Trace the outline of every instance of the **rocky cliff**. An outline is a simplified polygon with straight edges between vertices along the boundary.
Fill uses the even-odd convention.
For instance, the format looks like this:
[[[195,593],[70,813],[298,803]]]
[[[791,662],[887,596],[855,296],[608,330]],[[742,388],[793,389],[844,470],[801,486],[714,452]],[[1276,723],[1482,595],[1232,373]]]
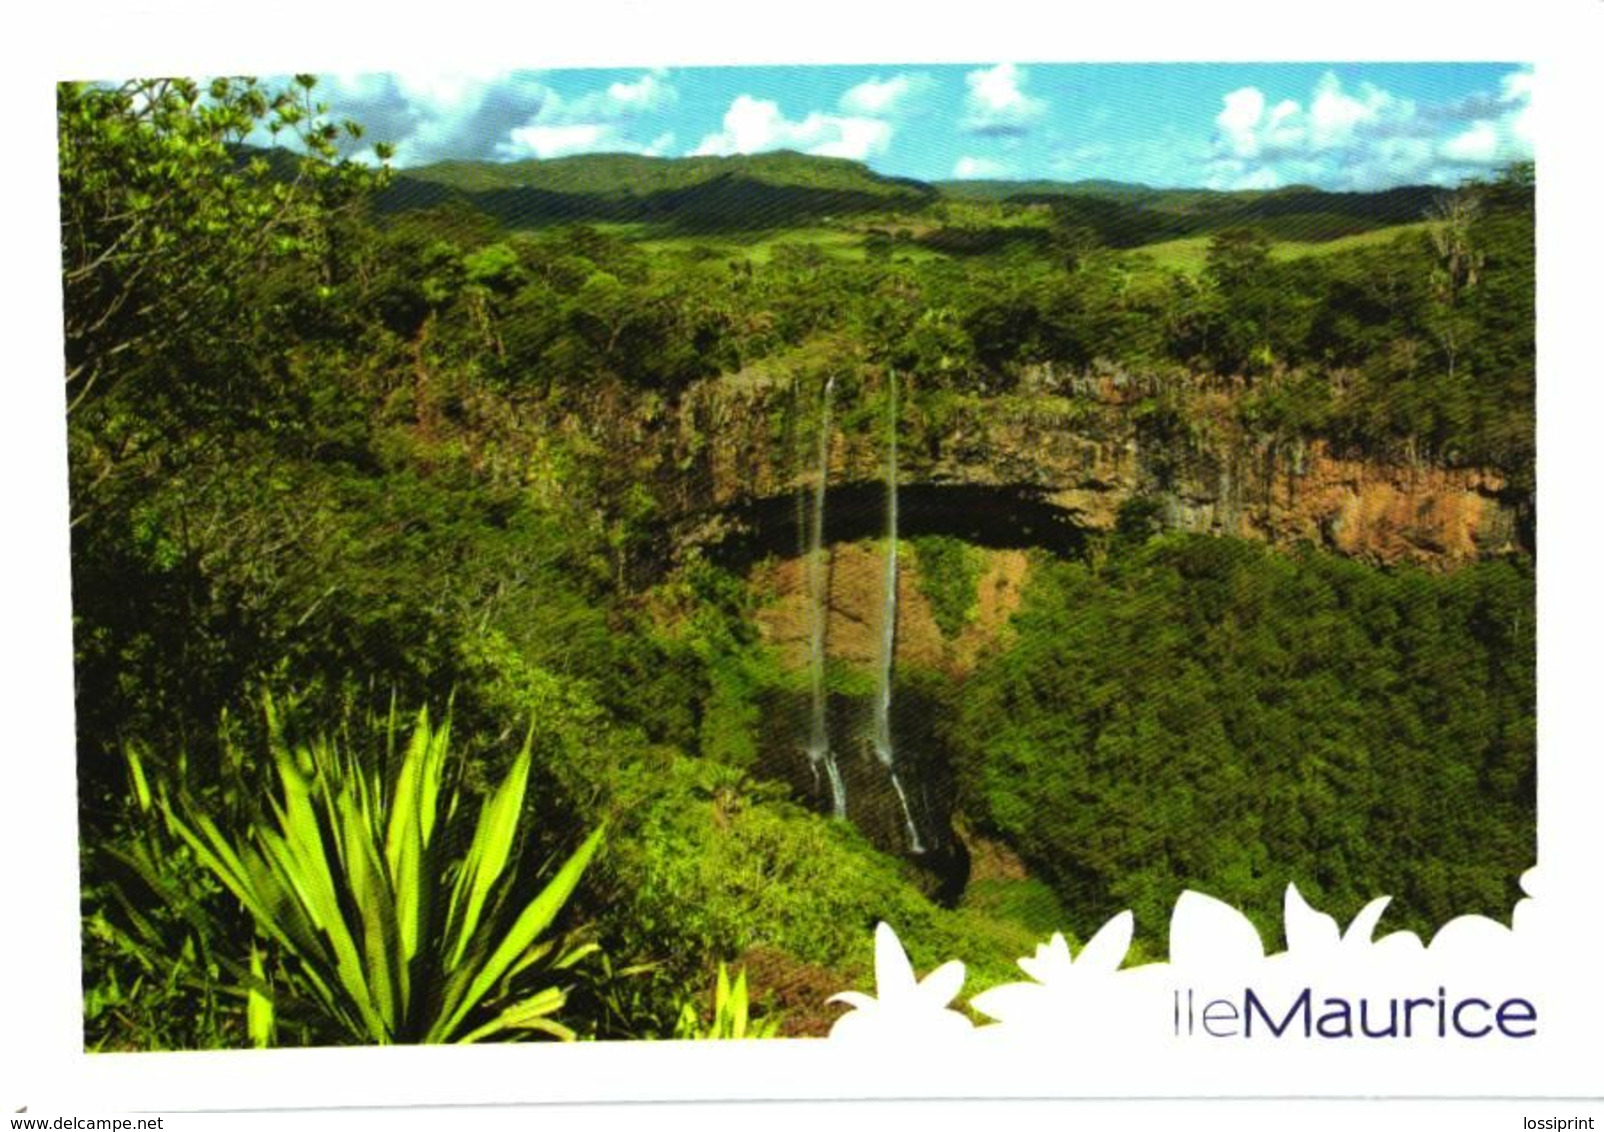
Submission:
[[[944,635],[922,590],[918,547],[902,548],[898,578],[897,661],[961,677],[970,672],[985,654],[1006,644],[1008,618],[1018,608],[1028,570],[1027,556],[1020,550],[977,551],[984,563],[974,580],[974,602],[959,631]],[[881,641],[884,545],[843,543],[829,549],[826,565],[825,634],[829,656],[867,673],[876,664]],[[768,598],[756,614],[760,637],[775,648],[784,667],[799,671],[808,665],[809,616],[805,561],[796,557],[769,562],[754,573],[751,584]]]
[[[1193,391],[1182,412],[1138,383],[1107,378],[1064,392],[982,397],[921,390],[917,376],[905,376],[902,421],[902,483],[1023,488],[1089,531],[1110,530],[1128,504],[1141,503],[1143,513],[1167,529],[1231,535],[1283,545],[1310,543],[1375,564],[1412,563],[1442,570],[1487,556],[1531,549],[1530,500],[1496,470],[1372,460],[1337,452],[1326,441],[1255,436],[1237,422],[1231,389]],[[718,537],[718,515],[739,503],[789,494],[815,476],[817,382],[737,375],[697,385],[681,400],[671,464],[684,471],[667,484],[682,539]],[[839,392],[829,457],[831,484],[869,483],[882,476],[884,419],[875,378]]]

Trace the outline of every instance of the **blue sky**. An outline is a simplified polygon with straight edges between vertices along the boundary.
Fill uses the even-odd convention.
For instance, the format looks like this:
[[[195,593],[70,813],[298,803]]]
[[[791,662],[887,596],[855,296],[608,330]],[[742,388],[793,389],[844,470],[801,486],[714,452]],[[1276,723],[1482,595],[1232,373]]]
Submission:
[[[1532,155],[1532,68],[1515,64],[1036,64],[1003,62],[968,65],[813,66],[521,71],[474,74],[325,75],[320,90],[335,112],[363,122],[368,140],[393,142],[401,167],[452,158],[504,160],[619,151],[674,156],[790,149],[862,160],[879,172],[928,180],[974,177],[1070,180],[1102,178],[1164,186],[1262,188],[1303,182],[1334,190],[1373,189],[1408,183],[1454,184]]]

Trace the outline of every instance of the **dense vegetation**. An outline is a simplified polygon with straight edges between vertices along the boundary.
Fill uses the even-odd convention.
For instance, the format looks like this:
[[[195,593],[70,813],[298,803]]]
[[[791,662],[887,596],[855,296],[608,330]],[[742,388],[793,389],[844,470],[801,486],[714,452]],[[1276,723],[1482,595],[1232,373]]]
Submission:
[[[733,223],[763,228],[797,223],[801,219],[882,207],[918,207],[934,194],[922,183],[876,176],[859,163],[780,152],[755,156],[667,158],[614,154],[503,163],[447,162],[408,170],[378,199],[382,208],[401,211],[466,198],[476,208],[513,224],[585,221],[667,221],[686,231],[728,229]]]
[[[1225,897],[1257,921],[1266,940],[1278,937],[1287,883],[1345,921],[1378,892],[1396,896],[1390,923],[1426,936],[1456,914],[1511,906],[1520,894],[1514,883],[1531,858],[1530,803],[1535,765],[1533,580],[1528,566],[1490,561],[1440,579],[1413,571],[1379,572],[1330,556],[1284,557],[1240,541],[1169,535],[1117,549],[1098,570],[1081,563],[1041,563],[1015,624],[1018,642],[969,681],[955,741],[968,778],[966,808],[1019,848],[1072,909],[1086,909],[1095,923],[1128,906],[1157,944],[1175,898],[1188,886]]]
[[[719,443],[718,423],[689,412],[686,392],[708,379],[841,371],[839,428],[867,437],[884,422],[868,398],[885,366],[918,375],[908,413],[933,420],[955,401],[1071,393],[1070,378],[1092,371],[1152,375],[1140,415],[1156,436],[1185,433],[1222,385],[1236,424],[1257,438],[1317,438],[1369,458],[1492,465],[1529,494],[1533,470],[1532,181],[1529,168],[1441,199],[1430,222],[1317,256],[1241,225],[1328,210],[1320,237],[1370,229],[1365,207],[1304,192],[1284,214],[1270,198],[1188,204],[1085,192],[1018,201],[963,198],[797,155],[661,164],[621,158],[410,173],[411,181],[345,163],[308,78],[279,94],[242,81],[61,87],[59,111],[88,1044],[103,1049],[540,1034],[622,1038],[734,1033],[736,986],[788,1033],[820,1033],[826,996],[867,974],[874,921],[892,920],[920,969],[961,955],[985,983],[1052,930],[1090,931],[1110,909],[1134,906],[1155,954],[1167,900],[1191,883],[1266,915],[1291,874],[1337,908],[1391,890],[1401,924],[1424,927],[1460,910],[1501,914],[1532,845],[1532,603],[1530,562],[1492,563],[1443,578],[1153,534],[1136,513],[1086,562],[1037,561],[1011,647],[984,661],[961,691],[928,671],[903,674],[940,703],[961,786],[958,819],[1020,852],[1036,875],[984,877],[952,908],[928,899],[919,872],[761,775],[765,694],[801,685],[756,633],[757,594],[739,572],[661,538],[693,461]],[[436,729],[401,721],[449,718],[456,842],[411,850],[397,808]],[[914,547],[936,620],[949,636],[970,621],[980,561],[964,542],[928,538]],[[507,966],[465,923],[521,921],[543,898],[538,928]],[[328,870],[328,903],[291,916],[266,894]],[[1150,242],[1204,233],[1202,270],[1174,270]],[[304,158],[242,145],[262,123],[300,136]],[[450,1003],[400,995],[415,977],[455,988]],[[423,891],[454,894],[433,918],[407,902]],[[363,924],[346,945],[319,924]]]

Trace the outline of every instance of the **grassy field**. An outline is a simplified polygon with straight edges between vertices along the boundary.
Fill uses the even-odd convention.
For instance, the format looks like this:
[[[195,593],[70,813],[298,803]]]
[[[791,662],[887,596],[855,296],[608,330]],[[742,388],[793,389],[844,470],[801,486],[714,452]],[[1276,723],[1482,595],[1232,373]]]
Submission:
[[[776,246],[787,243],[811,246],[833,259],[854,261],[864,259],[864,231],[833,226],[815,226],[774,229],[742,233],[694,234],[666,233],[647,224],[597,224],[599,228],[629,240],[648,253],[726,259],[746,259],[761,267],[771,261]],[[1123,258],[1134,268],[1146,268],[1159,273],[1175,272],[1196,278],[1203,271],[1212,235],[1200,235],[1145,245],[1124,253]],[[1270,255],[1280,261],[1337,253],[1361,247],[1383,245],[1411,234],[1424,234],[1431,226],[1426,220],[1324,241],[1275,241]],[[910,243],[897,243],[892,255],[918,262],[947,258],[944,253]]]
[[[739,233],[682,233],[645,223],[600,223],[593,227],[630,241],[649,254],[727,260],[750,260],[756,267],[769,264],[778,245],[791,244],[809,246],[838,261],[863,261],[866,225],[820,225],[775,228]],[[1200,235],[1145,245],[1122,253],[1121,257],[1138,275],[1148,271],[1158,274],[1178,273],[1195,278],[1203,272],[1212,235]],[[1419,221],[1325,241],[1274,241],[1270,254],[1278,261],[1333,254],[1366,246],[1380,246],[1413,234],[1425,234],[1431,222]],[[894,245],[893,257],[918,262],[949,258],[946,254],[906,241]],[[885,228],[901,227],[893,220]]]
[[[1315,242],[1275,241],[1271,249],[1271,257],[1277,261],[1332,254],[1366,246],[1384,245],[1410,234],[1423,234],[1430,228],[1430,221],[1397,225],[1327,241]],[[1145,245],[1126,253],[1126,258],[1133,266],[1145,260],[1152,269],[1159,272],[1176,272],[1189,276],[1199,276],[1205,267],[1208,248],[1213,236],[1205,235]]]
[[[737,233],[676,233],[645,223],[595,223],[592,227],[627,240],[651,255],[686,256],[704,259],[747,259],[757,266],[769,264],[776,246],[788,243],[813,247],[831,258],[846,261],[864,260],[865,230],[823,225],[779,228]],[[947,258],[944,254],[907,242],[895,244],[892,257],[918,262]]]

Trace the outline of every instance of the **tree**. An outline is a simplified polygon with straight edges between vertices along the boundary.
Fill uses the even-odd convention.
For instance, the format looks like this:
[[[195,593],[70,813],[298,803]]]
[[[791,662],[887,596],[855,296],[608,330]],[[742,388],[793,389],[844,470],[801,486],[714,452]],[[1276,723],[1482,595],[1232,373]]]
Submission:
[[[302,549],[328,525],[328,509],[288,501],[308,478],[285,467],[293,449],[348,404],[336,350],[321,353],[308,314],[341,315],[354,246],[347,219],[382,173],[338,157],[340,141],[360,136],[356,125],[330,123],[313,97],[315,78],[304,74],[276,93],[249,79],[139,79],[117,85],[63,84],[57,90],[65,349],[81,756],[115,736],[133,718],[185,719],[216,713],[216,689],[232,688],[258,640],[244,628],[262,608],[289,623],[319,610],[327,579],[313,579]],[[290,147],[246,148],[248,140],[290,136]],[[294,612],[281,587],[298,578]]]
[[[1239,372],[1250,367],[1263,368],[1272,358],[1270,338],[1279,299],[1270,280],[1270,239],[1261,232],[1249,229],[1230,229],[1219,233],[1210,241],[1204,272],[1224,307],[1214,315],[1219,326],[1211,337],[1216,345],[1214,363],[1218,369]]]
[[[1478,284],[1485,261],[1485,255],[1472,244],[1471,232],[1482,209],[1480,195],[1473,189],[1465,189],[1438,200],[1428,214],[1431,226],[1428,234],[1437,260],[1431,275],[1431,327],[1443,351],[1449,380],[1453,381],[1464,339],[1473,329],[1462,310],[1462,297]]]
[[[205,416],[239,409],[251,402],[249,342],[262,313],[241,299],[275,264],[294,257],[309,265],[311,286],[331,284],[332,218],[375,182],[377,174],[337,155],[339,139],[360,137],[359,126],[325,120],[326,108],[312,101],[315,77],[302,74],[285,90],[270,93],[250,78],[213,80],[205,89],[187,79],[142,79],[112,87],[72,82],[58,86],[58,112],[67,402],[72,444],[74,524],[92,507],[106,482],[136,461],[148,464],[152,447]],[[243,145],[261,134],[292,134],[303,157],[278,148],[255,154]],[[131,404],[148,423],[170,413],[166,438],[131,427]]]
[[[1242,292],[1260,280],[1269,262],[1270,240],[1264,233],[1252,229],[1236,228],[1219,232],[1211,239],[1206,256],[1205,274],[1211,282],[1223,292],[1230,294]]]

